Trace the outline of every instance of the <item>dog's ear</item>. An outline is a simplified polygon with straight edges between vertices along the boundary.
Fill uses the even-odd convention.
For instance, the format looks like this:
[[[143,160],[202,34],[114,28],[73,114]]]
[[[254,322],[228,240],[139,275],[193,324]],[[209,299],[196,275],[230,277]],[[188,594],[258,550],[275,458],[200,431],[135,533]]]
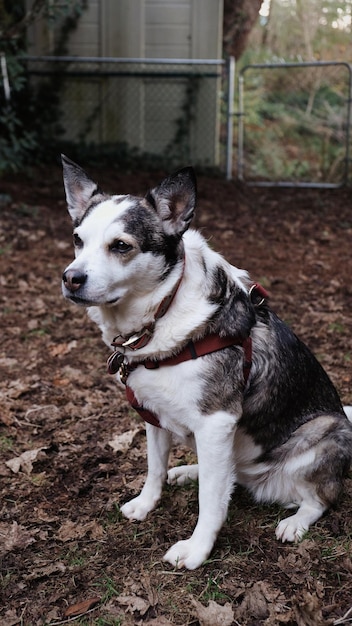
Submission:
[[[79,221],[83,215],[87,207],[87,204],[90,199],[98,190],[98,185],[88,177],[84,170],[63,154],[61,156],[63,168],[63,176],[68,210],[74,223],[75,222]]]
[[[152,204],[164,224],[164,229],[167,234],[172,235],[181,236],[188,228],[194,214],[196,199],[196,180],[195,173],[192,167],[187,167],[178,171],[164,179],[159,186],[149,191],[146,197],[148,201]]]

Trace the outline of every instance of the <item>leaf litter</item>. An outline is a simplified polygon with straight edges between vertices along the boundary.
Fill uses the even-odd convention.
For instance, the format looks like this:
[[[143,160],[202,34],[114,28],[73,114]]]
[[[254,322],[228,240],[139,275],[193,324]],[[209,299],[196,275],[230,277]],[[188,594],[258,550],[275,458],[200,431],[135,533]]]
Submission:
[[[351,560],[352,478],[347,478],[345,491],[335,509],[317,523],[300,545],[279,544],[274,537],[275,524],[284,513],[278,506],[257,506],[240,487],[234,493],[227,520],[207,563],[196,572],[174,571],[161,560],[170,543],[190,535],[197,519],[197,487],[166,486],[159,506],[142,524],[123,519],[118,506],[140,490],[147,465],[143,422],[130,410],[123,393],[106,373],[107,352],[96,329],[83,310],[64,301],[59,290],[62,270],[72,258],[70,221],[66,213],[60,168],[48,172],[36,171],[30,179],[10,177],[3,183],[9,199],[0,216],[2,342],[0,356],[0,480],[1,502],[0,533],[1,626],[51,626],[73,622],[85,626],[135,625],[154,626],[248,626],[286,624],[303,626],[350,623],[352,615],[352,569]],[[351,201],[349,190],[256,190],[200,176],[197,224],[215,247],[233,263],[246,269],[269,290],[273,307],[313,349],[335,382],[345,403],[352,404],[351,369],[352,360]],[[140,194],[157,183],[161,175],[98,171],[95,176],[107,190]],[[172,463],[188,463],[191,457],[185,449],[174,449]],[[37,209],[22,212],[23,205]]]

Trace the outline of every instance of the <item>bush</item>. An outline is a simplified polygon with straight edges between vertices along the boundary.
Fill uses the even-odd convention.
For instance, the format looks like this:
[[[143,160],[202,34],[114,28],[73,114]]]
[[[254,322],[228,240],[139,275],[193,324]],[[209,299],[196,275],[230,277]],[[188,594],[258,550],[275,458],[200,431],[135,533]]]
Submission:
[[[54,74],[51,78],[30,81],[24,56],[26,47],[24,27],[39,16],[47,18],[49,26],[58,26],[54,55],[64,54],[68,36],[76,27],[80,16],[86,5],[86,0],[35,0],[32,5],[32,12],[25,14],[25,6],[22,0],[9,2],[5,0],[0,0],[0,15],[2,26],[0,33],[1,49],[5,56],[11,92],[10,99],[6,98],[5,89],[0,89],[0,175],[10,171],[14,172],[22,170],[27,166],[52,157],[56,152],[55,145],[61,133],[59,101],[60,81]]]

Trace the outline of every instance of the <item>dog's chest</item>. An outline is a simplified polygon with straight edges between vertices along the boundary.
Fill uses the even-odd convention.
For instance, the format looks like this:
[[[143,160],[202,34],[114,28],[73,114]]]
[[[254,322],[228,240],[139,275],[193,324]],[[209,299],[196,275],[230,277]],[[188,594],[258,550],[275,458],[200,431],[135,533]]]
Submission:
[[[202,359],[190,361],[173,366],[161,366],[154,370],[147,369],[142,365],[138,366],[130,375],[128,379],[128,384],[132,389],[139,404],[155,414],[158,418],[161,426],[179,434],[183,436],[196,428],[196,423],[200,415],[199,407],[201,403],[204,381],[205,368]]]

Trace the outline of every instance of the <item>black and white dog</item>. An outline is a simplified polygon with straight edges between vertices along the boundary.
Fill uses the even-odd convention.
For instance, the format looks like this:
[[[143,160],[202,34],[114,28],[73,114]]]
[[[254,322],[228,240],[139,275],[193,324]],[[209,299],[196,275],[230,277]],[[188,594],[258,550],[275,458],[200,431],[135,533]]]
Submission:
[[[68,208],[74,224],[75,259],[63,273],[63,295],[73,302],[88,307],[89,316],[99,325],[106,345],[115,347],[108,362],[111,373],[117,373],[126,386],[127,396],[147,421],[148,475],[140,495],[122,506],[122,513],[131,520],[143,520],[159,501],[164,482],[183,484],[190,480],[199,479],[199,519],[191,537],[172,546],[163,558],[174,566],[195,569],[208,557],[226,517],[231,493],[236,483],[246,486],[258,502],[279,502],[286,508],[296,507],[298,511],[281,521],[276,528],[276,537],[284,542],[300,540],[307,529],[336,501],[352,459],[352,425],[348,420],[332,382],[308,349],[270,309],[263,289],[249,280],[247,273],[232,266],[210,248],[198,232],[188,229],[194,213],[196,198],[196,185],[193,170],[187,167],[168,177],[144,197],[104,194],[77,164],[63,156],[64,181]],[[170,446],[174,440],[189,443],[197,453],[198,465],[167,468]]]

